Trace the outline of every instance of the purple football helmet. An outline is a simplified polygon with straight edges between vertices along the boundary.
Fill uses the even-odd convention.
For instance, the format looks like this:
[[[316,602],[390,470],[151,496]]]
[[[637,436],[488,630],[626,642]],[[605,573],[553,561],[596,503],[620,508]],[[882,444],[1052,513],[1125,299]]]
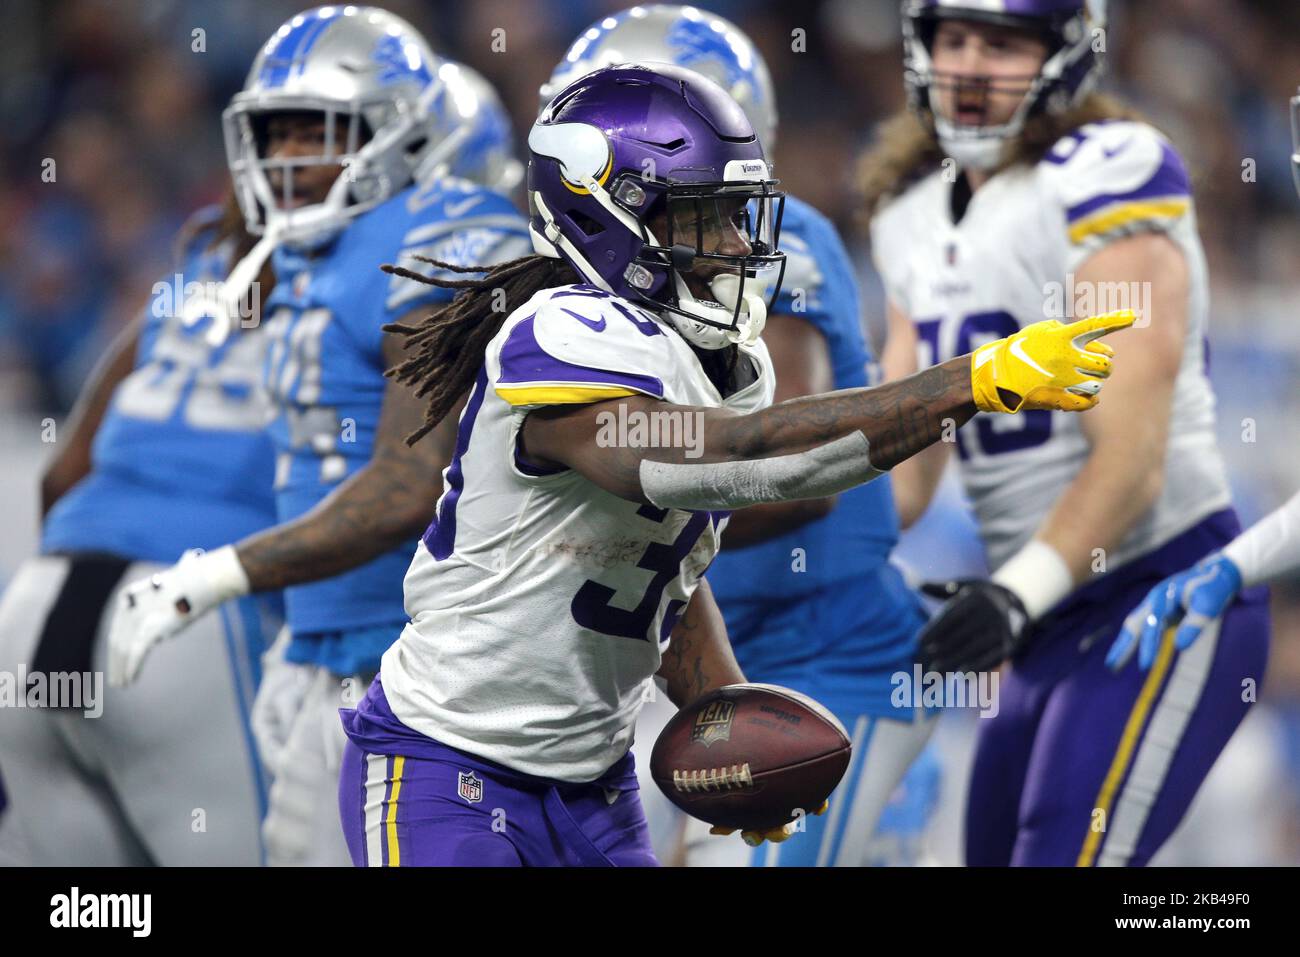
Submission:
[[[911,108],[932,124],[944,150],[964,166],[989,170],[1001,160],[1005,143],[1020,134],[1028,118],[1038,112],[1059,113],[1072,108],[1093,88],[1102,70],[1106,17],[1105,0],[903,0],[902,9],[906,85]],[[937,24],[944,19],[968,20],[1032,30],[1041,34],[1049,45],[1048,57],[1035,76],[1024,78],[1030,86],[1012,120],[1001,126],[967,126],[948,119],[936,108],[936,90],[957,84],[956,78],[935,73],[931,53]],[[991,79],[982,81],[985,90],[993,88]]]
[[[539,254],[565,259],[586,282],[657,311],[692,343],[709,350],[757,338],[784,273],[785,256],[777,248],[784,197],[771,177],[763,149],[742,108],[715,83],[690,70],[669,64],[624,65],[591,72],[562,89],[538,118],[529,135],[528,185],[533,245]]]

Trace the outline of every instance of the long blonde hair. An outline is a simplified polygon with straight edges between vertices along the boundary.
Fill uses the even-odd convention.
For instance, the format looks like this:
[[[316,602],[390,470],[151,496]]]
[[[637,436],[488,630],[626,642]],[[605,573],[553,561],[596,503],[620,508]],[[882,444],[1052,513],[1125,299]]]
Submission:
[[[881,124],[877,141],[858,161],[857,181],[862,225],[866,226],[886,201],[900,194],[912,183],[939,168],[945,157],[933,128],[909,109],[904,109]],[[1086,124],[1108,120],[1144,120],[1138,112],[1114,97],[1093,92],[1068,112],[1058,114],[1040,113],[1030,118],[997,169],[1002,170],[1020,164],[1035,165],[1060,138]]]

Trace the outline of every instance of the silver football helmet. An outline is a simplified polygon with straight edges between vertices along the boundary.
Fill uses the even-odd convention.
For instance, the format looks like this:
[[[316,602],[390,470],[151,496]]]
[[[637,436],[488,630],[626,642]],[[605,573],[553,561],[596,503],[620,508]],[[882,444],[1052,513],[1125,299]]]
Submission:
[[[480,73],[463,64],[446,60],[438,70],[437,84],[442,88],[437,95],[442,101],[433,112],[434,130],[446,130],[441,136],[435,135],[438,142],[414,177],[420,183],[445,175],[463,178],[508,195],[522,180],[525,170],[524,164],[514,155],[514,139],[511,119],[493,86]]]
[[[540,88],[541,108],[570,83],[588,73],[615,64],[653,62],[672,63],[694,71],[719,84],[743,108],[768,157],[773,155],[777,123],[775,93],[766,63],[748,36],[732,23],[719,15],[690,6],[662,4],[639,5],[594,22],[570,47],[548,81]]]
[[[236,195],[251,234],[274,234],[278,241],[311,247],[329,239],[352,217],[385,201],[413,182],[446,173],[460,174],[456,155],[459,149],[476,141],[481,155],[495,154],[505,133],[505,155],[509,157],[508,123],[491,122],[485,132],[466,128],[467,122],[494,110],[502,117],[498,101],[484,92],[486,82],[436,56],[422,36],[403,19],[373,6],[327,6],[303,12],[282,25],[258,53],[243,90],[235,95],[223,116],[227,155]],[[321,113],[326,125],[321,155],[272,158],[265,155],[267,119],[273,114],[293,111]],[[342,167],[323,202],[290,209],[296,169],[321,165]]]

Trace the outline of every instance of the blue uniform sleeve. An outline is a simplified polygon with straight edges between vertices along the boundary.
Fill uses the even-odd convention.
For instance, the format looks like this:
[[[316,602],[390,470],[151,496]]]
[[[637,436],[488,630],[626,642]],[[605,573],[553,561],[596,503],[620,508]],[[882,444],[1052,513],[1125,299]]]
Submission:
[[[400,246],[391,260],[421,274],[455,279],[474,278],[479,274],[460,275],[437,270],[416,258],[432,259],[458,266],[492,266],[532,252],[526,222],[506,197],[483,188],[465,184],[445,187],[431,193],[414,193],[407,204],[415,209],[401,238]],[[397,276],[390,276],[384,300],[384,322],[394,321],[414,310],[450,301],[455,292]]]
[[[456,291],[381,272],[381,265],[392,262],[422,275],[433,275],[433,267],[414,258],[418,255],[462,266],[492,265],[531,251],[526,222],[506,197],[472,184],[445,180],[423,191],[411,188],[365,214],[345,231],[333,255],[346,263],[346,271],[329,279],[336,284],[326,295],[334,304],[335,321],[341,323],[368,361],[382,365],[383,326],[411,315],[421,318],[436,305],[450,301]],[[449,273],[448,278],[468,278]]]

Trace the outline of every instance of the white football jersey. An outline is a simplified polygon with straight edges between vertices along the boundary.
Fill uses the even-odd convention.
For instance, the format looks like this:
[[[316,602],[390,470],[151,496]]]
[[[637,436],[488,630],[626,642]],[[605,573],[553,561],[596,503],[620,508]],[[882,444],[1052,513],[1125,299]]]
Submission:
[[[1206,372],[1208,282],[1187,173],[1179,155],[1157,131],[1141,122],[1113,121],[1088,125],[1062,138],[1034,168],[1019,166],[997,174],[973,195],[960,222],[953,224],[950,178],[939,171],[913,185],[878,214],[873,225],[873,251],[891,301],[916,324],[920,367],[948,360],[1045,318],[1070,321],[1117,308],[1145,307],[1142,289],[1076,287],[1072,276],[1087,259],[1116,239],[1145,231],[1165,234],[1183,250],[1190,272],[1189,323],[1173,399],[1162,496],[1107,559],[1108,570],[1158,547],[1229,503],[1229,487],[1214,436],[1214,398]],[[1028,541],[1090,454],[1078,414],[1034,410],[1013,416],[982,413],[957,432],[960,474],[972,502],[991,566],[996,569]],[[1116,358],[1122,364],[1124,348],[1141,347],[1141,331],[1128,335]]]
[[[632,742],[635,720],[675,623],[716,552],[727,514],[653,508],[613,496],[572,470],[547,471],[522,459],[516,442],[526,414],[539,407],[645,394],[679,405],[754,411],[771,404],[774,387],[770,359],[763,343],[741,349],[758,374],[750,385],[723,400],[684,339],[654,314],[590,286],[576,285],[542,291],[510,315],[486,350],[485,361],[460,419],[455,456],[447,470],[435,520],[419,545],[405,580],[405,605],[411,621],[382,659],[383,689],[396,716],[408,726],[439,741],[525,773],[571,782],[593,781],[626,753]],[[636,421],[611,415],[605,435],[612,444],[647,445],[694,442],[699,421]]]

